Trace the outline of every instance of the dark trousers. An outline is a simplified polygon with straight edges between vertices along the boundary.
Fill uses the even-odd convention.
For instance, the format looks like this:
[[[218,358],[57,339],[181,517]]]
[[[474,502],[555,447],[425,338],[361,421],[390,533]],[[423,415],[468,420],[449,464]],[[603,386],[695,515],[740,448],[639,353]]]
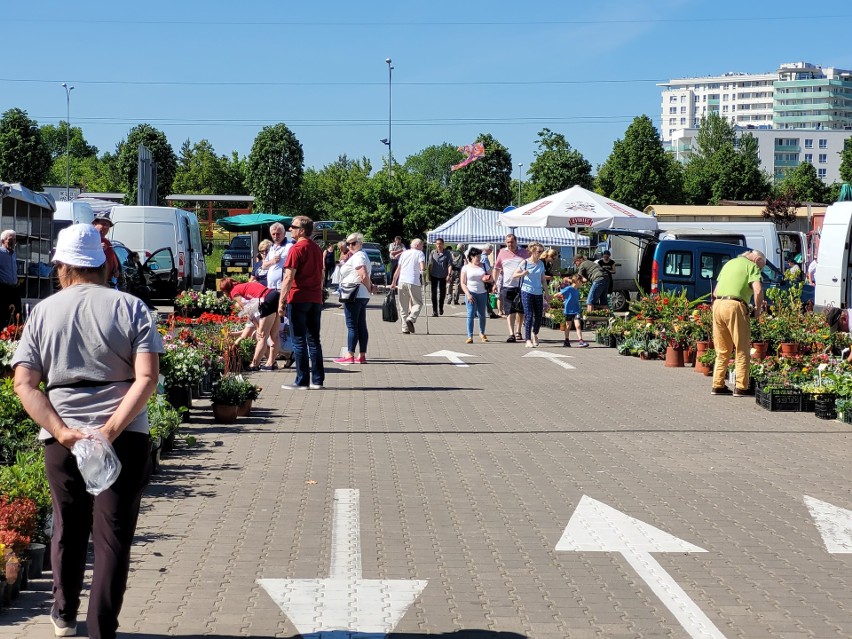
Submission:
[[[447,294],[447,298],[448,304],[452,300],[452,304],[459,304],[459,300],[463,292],[460,285],[460,273],[454,270],[451,276]]]
[[[433,314],[443,313],[447,285],[446,278],[430,278],[431,293]]]
[[[115,639],[129,571],[131,543],[135,532],[142,493],[149,480],[151,471],[150,440],[148,434],[125,432],[116,439],[113,445],[122,467],[119,477],[111,487],[95,497],[86,492],[84,482],[71,451],[53,439],[47,440],[45,448],[46,470],[52,497],[54,524],[51,551],[56,612],[70,622],[77,617],[86,564],[89,536],[91,531],[94,545],[94,569],[87,616],[88,636],[92,639]]]
[[[296,374],[295,385],[306,386],[310,383],[321,386],[324,382],[324,370],[322,349],[320,339],[320,331],[322,303],[313,303],[298,302],[289,304],[289,310],[290,328],[293,341],[293,354],[295,362]]]
[[[344,311],[345,321],[347,328],[347,350],[354,355],[359,353],[366,354],[367,350],[369,334],[367,326],[366,311],[369,302],[369,298],[357,298],[344,304]]]
[[[537,295],[521,291],[521,297],[523,306],[524,318],[525,338],[527,341],[531,340],[531,335],[538,335],[542,323],[543,311],[543,295]]]
[[[10,324],[23,324],[23,314],[21,306],[21,299],[19,286],[16,284],[0,284],[0,330],[4,329]],[[16,319],[16,315],[21,316]]]

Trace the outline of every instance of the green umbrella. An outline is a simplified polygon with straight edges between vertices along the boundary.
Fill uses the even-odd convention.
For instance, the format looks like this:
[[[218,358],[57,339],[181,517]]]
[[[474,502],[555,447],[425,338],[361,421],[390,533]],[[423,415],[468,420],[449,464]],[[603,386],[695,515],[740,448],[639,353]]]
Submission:
[[[264,227],[280,221],[286,228],[291,222],[293,217],[274,214],[262,213],[247,214],[227,217],[217,220],[217,224],[224,229],[228,231],[249,231],[260,230]]]
[[[840,191],[837,202],[844,201],[852,201],[852,186],[848,183],[843,183],[841,187]]]

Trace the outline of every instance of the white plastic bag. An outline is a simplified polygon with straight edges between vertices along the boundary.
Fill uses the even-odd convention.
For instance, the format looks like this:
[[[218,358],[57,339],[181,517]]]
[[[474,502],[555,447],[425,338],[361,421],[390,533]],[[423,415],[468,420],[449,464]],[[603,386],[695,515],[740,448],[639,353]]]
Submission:
[[[91,437],[79,440],[72,446],[71,452],[76,459],[78,467],[85,482],[87,492],[96,496],[111,486],[118,477],[121,470],[121,464],[110,442],[98,431],[98,430],[86,428],[81,430]]]
[[[242,309],[238,312],[238,316],[241,317],[253,318],[259,311],[260,300],[255,298],[248,301]]]

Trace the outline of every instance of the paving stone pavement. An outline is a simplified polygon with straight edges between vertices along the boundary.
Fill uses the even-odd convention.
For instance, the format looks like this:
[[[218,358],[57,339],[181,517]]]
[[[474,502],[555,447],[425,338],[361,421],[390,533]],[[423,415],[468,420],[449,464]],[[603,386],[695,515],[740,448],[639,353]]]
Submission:
[[[660,363],[622,357],[606,348],[564,349],[558,332],[542,329],[543,351],[571,356],[569,371],[545,359],[524,358],[524,345],[504,343],[505,321],[488,320],[492,343],[464,345],[463,306],[448,306],[442,318],[420,317],[415,335],[401,335],[398,325],[383,324],[378,303],[367,312],[371,336],[368,365],[346,367],[327,362],[326,389],[302,392],[279,389],[293,378],[290,371],[253,374],[263,390],[252,416],[232,426],[214,424],[202,400],[188,429],[200,439],[197,448],[179,447],[153,479],[144,502],[120,630],[125,637],[295,637],[298,631],[256,580],[261,579],[326,579],[330,572],[335,489],[359,489],[361,561],[364,579],[429,580],[398,625],[394,636],[503,637],[515,639],[690,637],[689,633],[621,554],[614,552],[557,552],[554,548],[584,494],[706,551],[652,554],[655,560],[726,638],[852,637],[852,554],[828,554],[804,503],[804,494],[852,510],[849,474],[852,427],[802,414],[769,413],[750,400],[709,396],[709,380],[690,369],[667,369]],[[48,581],[41,581],[0,616],[0,639],[50,638]],[[329,305],[323,314],[323,348],[329,361],[346,343],[341,310]],[[467,368],[423,356],[441,349],[470,354]]]

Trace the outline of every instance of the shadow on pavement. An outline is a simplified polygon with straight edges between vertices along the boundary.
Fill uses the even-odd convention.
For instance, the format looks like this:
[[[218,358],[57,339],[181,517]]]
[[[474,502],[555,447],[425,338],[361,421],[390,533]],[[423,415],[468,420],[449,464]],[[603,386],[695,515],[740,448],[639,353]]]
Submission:
[[[367,633],[343,631],[333,631],[300,635],[291,635],[285,639],[381,639],[385,637],[391,639],[527,639],[527,635],[522,635],[512,632],[505,632],[477,629],[472,629],[443,633],[432,633],[428,634],[416,633],[392,633],[388,634],[378,633]],[[245,639],[245,635],[193,634],[182,634],[178,633],[173,635],[134,633],[127,638],[135,639]],[[249,635],[254,639],[275,639],[270,635]]]

